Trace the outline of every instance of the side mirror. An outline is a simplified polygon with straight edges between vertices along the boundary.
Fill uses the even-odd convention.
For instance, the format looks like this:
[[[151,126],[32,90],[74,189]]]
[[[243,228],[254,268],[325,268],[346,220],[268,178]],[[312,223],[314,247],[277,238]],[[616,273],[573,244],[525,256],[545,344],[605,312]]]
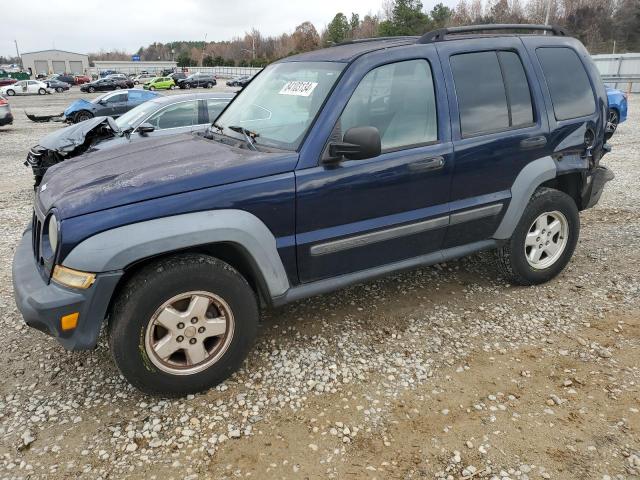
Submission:
[[[105,105],[107,104],[106,100],[102,99],[97,102],[101,105]]]
[[[361,160],[375,157],[381,155],[381,140],[379,132],[376,127],[368,126],[353,127],[345,132],[342,142],[333,142],[329,144],[329,155],[334,158],[343,157],[353,160]]]
[[[139,134],[143,135],[143,136],[154,131],[155,127],[149,123],[141,123],[143,124],[139,125],[137,129]]]

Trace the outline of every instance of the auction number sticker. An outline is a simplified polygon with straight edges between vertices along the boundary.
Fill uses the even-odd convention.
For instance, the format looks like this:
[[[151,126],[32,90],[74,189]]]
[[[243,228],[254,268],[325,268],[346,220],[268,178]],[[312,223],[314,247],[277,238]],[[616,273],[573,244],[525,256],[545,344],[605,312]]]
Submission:
[[[288,95],[308,97],[311,94],[318,84],[317,82],[299,81],[288,81],[282,88],[278,94],[284,95]]]

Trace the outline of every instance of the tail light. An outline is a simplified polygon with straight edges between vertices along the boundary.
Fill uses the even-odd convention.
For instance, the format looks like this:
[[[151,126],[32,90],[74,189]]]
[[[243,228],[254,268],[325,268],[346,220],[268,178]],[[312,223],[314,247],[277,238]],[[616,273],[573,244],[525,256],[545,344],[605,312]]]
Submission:
[[[8,105],[8,101],[1,97],[0,98],[0,106],[4,105]]]

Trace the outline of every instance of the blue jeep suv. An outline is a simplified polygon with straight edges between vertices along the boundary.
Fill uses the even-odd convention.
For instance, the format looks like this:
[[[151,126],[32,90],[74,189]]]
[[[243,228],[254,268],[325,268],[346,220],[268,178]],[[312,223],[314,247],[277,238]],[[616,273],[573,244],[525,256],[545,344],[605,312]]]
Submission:
[[[529,25],[487,25],[442,29],[417,37],[360,40],[283,59],[267,67],[229,104],[208,132],[167,136],[89,153],[50,168],[36,194],[33,217],[14,255],[13,274],[16,302],[27,324],[56,337],[69,350],[94,348],[104,322],[115,364],[132,384],[150,394],[177,395],[203,390],[224,380],[241,365],[256,338],[260,308],[273,307],[405,269],[434,264],[484,250],[495,250],[497,263],[511,283],[537,285],[558,275],[570,260],[579,237],[580,211],[595,205],[612,173],[599,163],[606,146],[607,98],[600,76],[583,45],[557,27]]]

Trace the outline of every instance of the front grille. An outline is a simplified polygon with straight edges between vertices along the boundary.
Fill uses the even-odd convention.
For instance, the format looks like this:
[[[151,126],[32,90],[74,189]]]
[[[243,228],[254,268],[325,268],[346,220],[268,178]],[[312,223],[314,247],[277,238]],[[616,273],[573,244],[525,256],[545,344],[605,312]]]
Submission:
[[[32,229],[32,246],[35,259],[37,264],[41,264],[41,251],[40,253],[41,245],[42,232],[43,220],[39,219],[35,209],[33,214]]]

